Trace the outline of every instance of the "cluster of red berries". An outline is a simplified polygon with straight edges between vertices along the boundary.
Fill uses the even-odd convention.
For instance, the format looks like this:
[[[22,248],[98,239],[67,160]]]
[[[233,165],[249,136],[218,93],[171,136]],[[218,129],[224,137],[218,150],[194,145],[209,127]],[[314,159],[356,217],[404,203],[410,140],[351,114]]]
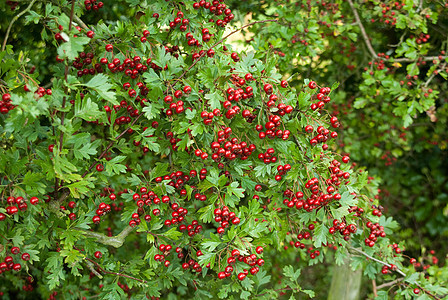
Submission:
[[[103,2],[97,2],[97,0],[86,0],[84,1],[84,5],[87,11],[88,10],[92,10],[96,11],[100,9],[104,6]]]
[[[381,273],[383,274],[387,274],[392,272],[390,271],[395,271],[397,270],[397,266],[393,264],[388,265],[390,266],[384,265],[382,267]]]
[[[218,137],[217,141],[211,143],[211,148],[213,152],[212,159],[216,162],[221,164],[221,160],[222,158],[226,159],[230,161],[240,157],[241,160],[245,160],[256,150],[256,146],[253,144],[248,145],[247,143],[243,141],[239,142],[235,137],[230,139],[231,131],[230,127],[227,127],[223,130],[218,131]],[[217,166],[222,169],[225,166],[224,165]]]
[[[26,211],[28,207],[28,205],[25,200],[22,196],[16,197],[11,196],[7,198],[7,202],[8,206],[6,208],[6,213],[9,215],[14,215],[18,213],[20,209],[20,211]],[[37,197],[32,197],[28,200],[30,204],[34,205],[38,204],[39,200]],[[0,221],[2,221],[6,219],[6,215],[2,213],[0,213]]]
[[[416,43],[419,44],[426,43],[430,39],[430,35],[429,34],[421,33],[420,33],[418,37],[410,36],[411,39],[414,38],[416,39]]]
[[[226,98],[228,102],[224,101],[224,107],[230,107],[232,101],[237,103],[243,100],[252,98],[254,95],[252,86],[248,86],[244,87],[247,82],[254,80],[251,73],[247,73],[244,78],[240,78],[237,74],[232,74],[231,81],[234,87],[230,87],[226,90],[226,94],[227,94]]]
[[[214,217],[215,222],[217,222],[221,223],[221,227],[218,227],[217,232],[219,234],[224,234],[225,230],[225,228],[229,227],[229,223],[230,221],[233,225],[237,225],[240,223],[240,219],[236,216],[235,212],[231,212],[227,206],[223,206],[222,209],[218,208],[214,209],[214,213],[215,219]]]
[[[129,58],[124,59],[122,64],[119,58],[114,58],[110,63],[106,57],[100,58],[100,63],[107,66],[107,67],[112,73],[123,72],[127,76],[133,79],[137,78],[137,76],[144,72],[148,71],[148,66],[156,70],[159,68],[153,63],[152,63],[150,58],[146,60],[146,65],[141,62],[141,56],[134,56],[133,59]],[[113,52],[113,45],[107,44],[104,49],[108,52]]]
[[[163,176],[155,178],[155,182],[159,183],[163,181],[164,180],[170,180],[167,184],[177,189],[182,189],[183,185],[191,179],[197,176],[197,171],[195,170],[190,170],[189,175],[184,173],[183,171],[175,171],[168,175]],[[186,194],[186,190],[183,190],[183,193],[181,190],[181,195],[185,196]],[[152,195],[149,196],[152,197]]]
[[[265,164],[276,163],[277,161],[277,157],[272,155],[276,152],[275,151],[273,148],[268,148],[265,153],[260,153],[258,156],[259,160],[263,161]]]
[[[170,144],[171,142],[171,147],[173,151],[177,151],[178,148],[177,143],[182,140],[182,139],[174,137],[174,133],[170,131],[166,133],[166,138],[169,139]]]
[[[379,223],[375,223],[375,224],[370,221],[366,223],[367,229],[368,227],[370,229],[370,233],[366,239],[365,240],[365,245],[371,247],[373,247],[378,238],[383,237],[383,238],[386,237],[386,233],[384,231],[384,227],[379,225]]]
[[[6,93],[2,95],[2,101],[0,101],[0,113],[2,114],[6,114],[15,107],[12,103],[11,100],[11,95],[8,93]]]
[[[182,265],[182,267],[185,271],[186,270],[190,269],[198,274],[202,271],[202,267],[200,266],[198,262],[192,259],[191,258],[188,262],[184,262]],[[210,266],[210,264],[208,264],[207,267],[208,269]],[[202,253],[198,253],[200,254]],[[197,255],[199,256],[201,255]]]
[[[204,110],[204,111],[201,112],[201,118],[203,119],[203,123],[206,125],[211,125],[215,116],[217,117],[221,116],[221,111],[217,108],[212,111],[213,112],[208,112]]]
[[[322,192],[319,187],[319,181],[317,178],[313,178],[307,181],[304,187],[310,192],[311,196],[306,199],[307,200],[301,199],[304,197],[304,193],[300,191],[294,193],[289,189],[285,190],[284,195],[286,197],[283,202],[287,207],[291,208],[295,206],[297,210],[298,209],[304,209],[307,211],[311,211],[321,206],[330,203],[331,200],[338,201],[343,197],[338,193],[332,194],[337,190],[334,188],[340,185],[339,177],[345,176],[349,176],[349,172],[342,172],[339,168],[340,164],[337,160],[333,160],[330,169],[333,173],[330,178],[325,181],[327,185],[326,193]]]
[[[158,249],[163,253],[161,254],[155,254],[154,259],[156,261],[163,262],[163,263],[165,267],[170,267],[168,266],[172,263],[168,260],[166,260],[166,258],[169,254],[170,256],[170,251],[172,250],[172,246],[168,244],[167,245],[163,244],[161,244]],[[183,253],[181,252],[181,248],[177,247],[176,250],[177,253]],[[180,251],[178,252],[178,248]]]
[[[208,10],[212,14],[216,16],[223,16],[223,18],[222,19],[218,19],[215,21],[212,19],[210,19],[210,22],[215,22],[218,27],[223,27],[232,20],[234,19],[234,15],[230,9],[226,7],[226,4],[219,2],[223,2],[222,0],[218,1],[219,0],[213,0],[211,3],[204,0],[200,0],[199,2],[195,2],[193,5],[193,9],[198,9],[202,7]]]
[[[400,249],[398,245],[398,244],[395,243],[391,245],[396,254],[400,254],[402,251],[401,247]]]
[[[203,231],[203,226],[198,224],[198,222],[197,220],[193,220],[191,224],[188,225],[182,224],[179,226],[179,230],[182,232],[186,230],[188,235],[188,236],[192,237],[197,234]]]
[[[11,1],[9,0],[5,2],[7,3],[6,4],[9,6],[10,6],[11,11],[14,11],[16,8],[19,2],[15,1]]]
[[[331,132],[326,128],[323,126],[318,126],[316,135],[310,139],[310,143],[313,147],[319,143],[323,143],[321,148],[324,150],[328,150],[328,146],[325,142],[330,138],[337,138],[338,135],[336,131]],[[310,133],[314,131],[314,129],[311,125],[307,125],[304,130],[308,133]]]
[[[247,256],[241,255],[239,249],[234,249],[231,253],[227,260],[228,265],[226,266],[224,271],[218,273],[218,279],[224,279],[231,276],[234,270],[234,266],[237,260],[246,264],[250,267],[250,270],[245,269],[236,276],[241,281],[245,279],[249,273],[253,276],[259,272],[259,267],[264,266],[264,261],[262,258],[258,258],[256,254],[253,253]],[[263,247],[259,246],[255,249],[257,254],[261,254],[263,251]]]
[[[96,215],[92,217],[92,220],[94,224],[98,224],[101,220],[101,218],[100,217],[106,214],[111,211],[111,207],[110,205],[103,202],[98,205],[98,209],[96,211]]]
[[[289,138],[290,132],[289,130],[284,130],[279,129],[281,122],[281,117],[277,115],[270,115],[267,122],[266,121],[265,126],[266,131],[263,131],[263,126],[259,124],[254,128],[259,132],[259,138],[263,140],[266,136],[271,139],[275,138],[275,137],[283,139],[281,140],[286,140]],[[281,102],[278,106],[279,106],[279,112],[284,111],[288,113],[292,112],[293,110],[292,106],[289,105],[287,106]]]
[[[187,209],[180,206],[176,203],[172,203],[170,207],[171,207],[172,210],[171,215],[172,219],[166,219],[164,223],[165,226],[176,225],[174,224],[180,223],[184,221],[184,217],[187,215],[188,211]],[[201,227],[199,227],[198,232],[202,231],[201,230]]]
[[[354,206],[352,207],[350,207],[348,211],[350,212],[348,213],[353,213],[354,211],[354,215],[355,217],[359,217],[364,213],[364,209],[360,207]]]
[[[5,272],[13,270],[16,271],[20,271],[22,267],[23,266],[19,263],[14,263],[14,258],[11,256],[6,256],[3,262],[0,263],[0,274],[4,273]],[[20,248],[15,246],[13,247],[12,247],[10,251],[12,255],[16,255],[20,254]],[[25,252],[21,254],[21,259],[24,261],[29,261],[30,259],[30,254]]]
[[[81,52],[78,57],[76,57],[72,64],[74,68],[78,70],[77,75],[78,77],[82,77],[84,75],[94,75],[97,73],[102,73],[103,71],[101,64],[97,63],[93,65],[94,66],[89,68],[89,65],[92,65],[93,63],[94,54],[92,52],[84,53],[86,52]]]
[[[186,31],[187,27],[187,25],[189,25],[190,20],[186,18],[183,19],[184,15],[185,14],[181,11],[178,11],[174,20],[169,23],[169,25],[171,29],[175,29],[179,23],[180,31]]]
[[[291,170],[291,165],[289,164],[284,164],[286,165],[281,165],[277,166],[277,170],[278,174],[274,176],[276,181],[280,181],[281,180],[283,175],[284,175],[289,171]]]
[[[344,240],[348,241],[350,239],[350,235],[356,233],[357,229],[356,225],[354,224],[347,224],[344,222],[340,222],[340,221],[335,219],[334,221],[333,219],[333,226],[329,228],[329,232],[330,234],[334,234],[337,231],[339,231],[341,235],[345,236],[344,237]]]
[[[34,290],[34,286],[32,284],[34,280],[33,279],[31,276],[27,276],[26,279],[26,281],[24,285],[22,285],[22,290],[25,291],[32,291]]]
[[[332,90],[328,87],[322,87],[316,95],[312,97],[312,99],[316,99],[319,101],[311,104],[310,108],[313,110],[320,109],[324,108],[325,104],[329,103],[332,99],[328,96]],[[309,89],[316,89],[317,85],[314,81],[310,81],[308,85]]]

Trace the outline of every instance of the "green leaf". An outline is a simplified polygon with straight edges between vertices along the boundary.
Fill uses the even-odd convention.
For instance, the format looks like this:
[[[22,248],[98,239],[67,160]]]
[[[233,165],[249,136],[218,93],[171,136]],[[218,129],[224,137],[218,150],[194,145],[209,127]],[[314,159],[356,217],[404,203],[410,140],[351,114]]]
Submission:
[[[145,116],[148,120],[156,119],[159,116],[161,107],[158,103],[154,103],[148,102],[144,105],[146,105],[142,110]]]
[[[181,235],[182,237],[182,232],[177,231],[175,227],[173,227],[166,232],[162,234],[164,236],[168,238],[173,240],[177,240]]]
[[[243,192],[246,191],[242,188],[239,188],[239,183],[234,181],[228,186],[227,187],[227,194],[231,195],[235,195],[239,198],[245,197],[244,196]]]
[[[74,114],[75,116],[91,122],[97,120],[104,120],[106,116],[104,111],[100,111],[97,104],[90,99],[90,97],[86,97],[81,101],[75,101],[75,110]]]
[[[110,102],[111,104],[115,105],[119,105],[118,101],[116,100],[116,96],[115,92],[110,90],[112,88],[112,84],[108,82],[110,77],[109,77],[104,74],[100,73],[100,74],[95,75],[90,81],[84,84],[86,86],[96,91],[99,95],[101,97]]]
[[[221,109],[221,103],[220,101],[222,98],[216,90],[214,92],[210,94],[206,94],[204,98],[208,100],[208,105],[209,105],[211,110],[216,109],[216,108]]]
[[[62,58],[66,58],[70,61],[74,60],[78,55],[78,54],[84,50],[83,46],[89,43],[90,39],[91,38],[85,37],[70,37],[66,36],[67,39],[68,37],[68,41],[62,43],[62,45],[58,47],[57,52],[59,57]]]
[[[215,263],[217,253],[207,252],[202,251],[204,252],[203,255],[199,256],[198,259],[200,265],[205,268],[206,266],[206,265],[210,263],[210,268],[213,268]]]
[[[346,191],[341,196],[341,200],[340,198],[339,202],[343,207],[352,206],[356,205],[358,202],[359,201],[355,199],[355,196],[350,194],[350,192]]]
[[[57,252],[50,252],[46,261],[47,266],[45,268],[45,272],[46,272],[50,273],[47,275],[49,289],[53,289],[60,285],[65,279],[65,273],[63,269],[63,267],[62,256]]]
[[[388,300],[388,292],[386,291],[378,291],[377,293],[377,297],[375,297],[375,300]]]
[[[110,160],[105,162],[105,173],[108,175],[118,174],[122,173],[126,173],[126,171],[127,167],[124,165],[119,163],[126,159],[126,156],[116,156],[116,157]]]
[[[294,266],[288,265],[283,268],[283,274],[287,277],[291,278],[294,281],[296,281],[299,277],[301,273],[301,270],[299,269],[298,268],[295,272],[293,267]]]
[[[313,245],[317,248],[321,247],[322,244],[326,244],[327,240],[327,235],[329,235],[329,232],[327,227],[323,224],[317,224],[315,228],[313,237],[314,241]]]

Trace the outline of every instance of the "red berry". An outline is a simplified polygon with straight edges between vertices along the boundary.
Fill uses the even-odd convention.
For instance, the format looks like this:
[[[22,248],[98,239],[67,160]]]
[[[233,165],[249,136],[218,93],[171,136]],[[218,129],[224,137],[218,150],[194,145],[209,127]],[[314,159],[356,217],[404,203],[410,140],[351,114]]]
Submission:
[[[21,264],[17,263],[13,265],[13,270],[15,271],[19,271],[21,268]]]
[[[37,197],[32,197],[29,199],[30,203],[30,204],[34,205],[38,204],[39,200]]]
[[[96,251],[94,254],[95,258],[100,259],[102,257],[102,253],[100,251]]]

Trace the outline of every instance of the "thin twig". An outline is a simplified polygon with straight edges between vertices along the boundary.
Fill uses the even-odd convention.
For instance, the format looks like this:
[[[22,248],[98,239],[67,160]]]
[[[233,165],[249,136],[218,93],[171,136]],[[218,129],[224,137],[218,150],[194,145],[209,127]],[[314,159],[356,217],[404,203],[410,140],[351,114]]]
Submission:
[[[433,72],[426,82],[425,81],[424,87],[427,87],[432,80],[437,74],[436,72]],[[445,63],[447,62],[443,63],[439,69],[440,72],[442,70],[445,69],[447,63]]]
[[[438,60],[441,58],[442,60],[447,58],[448,56],[424,56],[416,59],[405,58],[401,58],[393,59],[394,62],[408,62],[423,61],[429,61]]]
[[[352,1],[353,0],[347,0],[352,10],[356,20],[356,22],[360,29],[364,40],[369,51],[374,58],[377,59],[378,57],[370,42],[369,38],[362,23],[358,13]]]
[[[382,284],[378,286],[377,287],[378,290],[383,288],[392,286],[404,280],[404,278],[398,278],[398,279]]]
[[[378,296],[377,292],[377,288],[376,281],[375,279],[372,279],[372,285],[373,289],[374,297],[377,297]]]
[[[102,273],[114,275],[131,279],[138,281],[142,283],[148,283],[147,281],[140,279],[124,274],[116,272],[111,272],[104,269],[96,262],[94,260],[87,258],[84,259],[94,264]]]
[[[245,28],[253,25],[258,23],[277,22],[279,21],[274,19],[270,19],[268,20],[264,20],[252,22],[241,27],[235,30],[228,34],[209,48],[206,52],[205,50],[193,63],[187,70],[185,70],[177,80],[178,81],[184,77],[187,72],[193,68],[202,57],[206,55],[207,51],[214,48],[215,47],[223,42],[230,36]]]
[[[91,271],[93,273],[98,277],[101,279],[104,277],[96,270],[95,269],[94,265],[91,261],[87,260],[86,259],[86,264],[87,266]]]
[[[36,1],[37,0],[32,0],[28,7],[21,12],[15,16],[14,16],[9,25],[4,39],[1,51],[4,51],[6,47],[7,42],[13,23],[19,19],[22,15],[28,12]]]
[[[390,268],[391,266],[392,265],[385,262],[375,258],[369,255],[361,250],[358,249],[353,247],[350,247],[350,250],[354,251],[365,256],[370,259],[386,266]],[[400,270],[398,269],[394,270],[401,275],[405,277],[406,277],[406,274]]]

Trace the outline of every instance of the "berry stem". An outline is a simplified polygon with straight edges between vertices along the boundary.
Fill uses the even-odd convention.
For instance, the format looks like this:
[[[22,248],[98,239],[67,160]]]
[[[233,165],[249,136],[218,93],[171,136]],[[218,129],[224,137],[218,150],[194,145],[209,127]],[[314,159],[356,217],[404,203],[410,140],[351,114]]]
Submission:
[[[378,57],[370,42],[369,38],[361,21],[358,13],[352,1],[353,0],[347,0],[347,1],[349,4],[356,20],[356,22],[360,29],[364,40],[367,47],[374,59],[377,59]]]

